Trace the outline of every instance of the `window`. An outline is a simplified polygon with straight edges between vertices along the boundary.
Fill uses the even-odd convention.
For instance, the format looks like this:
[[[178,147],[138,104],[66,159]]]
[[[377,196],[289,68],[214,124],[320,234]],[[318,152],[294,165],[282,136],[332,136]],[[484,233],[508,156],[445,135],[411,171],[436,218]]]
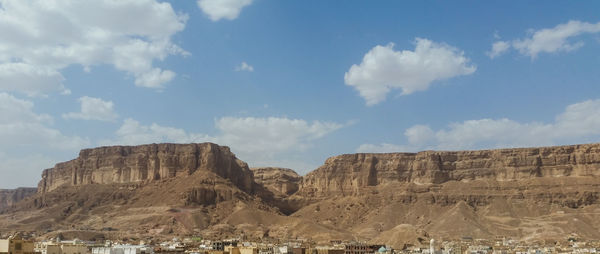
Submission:
[[[15,243],[15,250],[20,251],[22,250],[22,243]]]

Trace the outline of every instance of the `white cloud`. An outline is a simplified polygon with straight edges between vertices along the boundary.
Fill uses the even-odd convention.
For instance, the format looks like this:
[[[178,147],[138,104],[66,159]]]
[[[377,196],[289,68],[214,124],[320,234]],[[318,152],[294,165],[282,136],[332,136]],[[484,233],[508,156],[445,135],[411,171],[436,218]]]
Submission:
[[[63,85],[64,77],[59,73],[62,69],[71,65],[82,65],[87,71],[93,66],[107,64],[134,76],[136,85],[148,87],[160,87],[173,78],[175,73],[155,67],[153,62],[162,60],[171,55],[188,54],[171,41],[171,36],[184,29],[187,16],[175,13],[169,3],[161,3],[154,0],[130,0],[116,1],[106,0],[86,2],[70,0],[40,1],[0,0],[0,34],[4,35],[0,45],[0,91],[17,91],[30,95],[46,94],[54,91],[65,92]]]
[[[63,85],[64,77],[57,71],[51,68],[36,67],[25,63],[0,63],[0,89],[6,91],[18,91],[26,94],[29,96],[38,96],[53,92],[60,92],[65,93],[68,91]]]
[[[253,0],[198,0],[197,3],[200,9],[213,21],[217,21],[221,19],[233,20],[237,18],[243,8],[251,4]]]
[[[21,186],[34,186],[42,169],[50,167],[58,161],[66,159],[64,154],[75,155],[77,150],[89,146],[89,139],[76,136],[69,136],[52,127],[53,121],[51,116],[34,112],[34,105],[31,101],[20,99],[6,93],[0,93],[0,147],[0,171],[3,175],[0,179],[0,188],[11,188]]]
[[[52,167],[56,162],[56,158],[52,158],[41,154],[30,154],[22,156],[7,155],[7,154],[0,152],[0,161],[3,161],[0,165],[0,171],[3,175],[0,179],[0,188],[7,189],[11,189],[21,187],[36,187],[37,182],[40,178],[41,173],[43,169]]]
[[[494,31],[493,36],[493,38],[497,40],[501,39],[501,37],[498,31],[496,31],[498,30]]]
[[[299,119],[279,118],[275,117],[263,118],[246,117],[246,118],[223,117],[216,121],[216,127],[221,133],[216,139],[219,143],[231,145],[235,149],[241,152],[258,156],[278,153],[278,151],[295,150],[302,150],[310,147],[310,142],[345,126],[338,123],[314,121],[310,123],[304,120]]]
[[[560,24],[553,28],[539,30],[532,33],[531,37],[519,40],[513,41],[513,47],[518,50],[521,54],[528,55],[532,58],[535,58],[538,54],[543,52],[550,53],[561,51],[572,51],[584,45],[581,41],[572,43],[568,41],[568,39],[585,33],[596,33],[600,32],[600,22],[595,24],[578,21],[570,21],[565,24]]]
[[[172,142],[179,143],[202,142],[212,142],[222,145],[230,146],[233,152],[240,158],[254,166],[284,166],[309,165],[301,160],[290,160],[296,152],[301,152],[312,146],[313,142],[347,125],[345,124],[318,121],[308,122],[304,120],[274,117],[263,118],[247,117],[242,118],[230,117],[223,117],[215,121],[215,126],[219,133],[213,136],[199,133],[188,132],[182,129],[163,126],[154,123],[150,125],[143,125],[132,119],[126,119],[116,133],[116,139],[102,142],[105,145],[121,144],[126,145],[135,145],[149,143]]]
[[[425,145],[423,144],[428,144],[433,140],[431,140],[434,133],[432,129],[428,126],[424,125],[416,125],[408,129],[404,133],[408,140],[410,144],[418,144]]]
[[[32,102],[16,98],[14,96],[4,93],[0,93],[0,129],[0,151],[10,151],[16,149],[28,147],[37,148],[59,149],[66,150],[78,149],[89,144],[89,140],[78,137],[71,137],[63,135],[60,131],[50,127],[53,120],[49,115],[43,114],[36,114],[33,110],[34,105]]]
[[[176,75],[173,71],[167,70],[162,70],[158,68],[154,68],[149,71],[136,76],[135,84],[142,87],[157,88],[161,88],[163,84],[168,82],[172,80]]]
[[[118,145],[135,145],[151,143],[173,142],[178,143],[188,143],[209,141],[211,138],[207,135],[191,133],[187,133],[185,130],[171,127],[165,127],[154,123],[148,126],[143,125],[133,119],[129,118],[124,120],[123,124],[116,132],[117,139],[112,141],[104,141],[103,144]]]
[[[61,115],[66,119],[77,119],[88,120],[109,121],[113,121],[117,119],[118,115],[114,111],[114,103],[111,101],[105,101],[101,99],[85,96],[78,99],[81,105],[81,112],[73,112]]]
[[[253,72],[254,70],[253,66],[250,65],[245,62],[243,62],[238,66],[236,66],[235,71],[244,71]]]
[[[424,125],[417,125],[409,128],[405,133],[410,145],[402,145],[384,144],[380,145],[364,144],[359,147],[358,151],[364,152],[368,151],[377,152],[381,150],[412,151],[428,149],[448,150],[511,147],[543,146],[564,144],[597,142],[600,137],[600,99],[584,101],[567,106],[564,112],[556,116],[554,122],[550,123],[531,122],[523,123],[505,118],[497,119],[489,119],[469,120],[462,122],[449,124],[447,128],[435,131]]]
[[[596,24],[574,20],[572,20],[566,23],[558,25],[552,28],[548,28],[537,30],[531,30],[526,38],[514,40],[509,44],[513,48],[517,50],[522,54],[530,57],[534,59],[541,53],[545,53],[566,52],[576,50],[584,45],[584,41],[571,41],[571,39],[584,34],[591,34],[600,33],[600,22]],[[492,47],[492,50],[489,54],[491,58],[499,55],[507,50],[509,48],[503,49],[508,45],[500,44],[505,42],[495,42]],[[498,52],[498,54],[494,54],[494,52]]]
[[[471,74],[477,70],[475,66],[469,64],[469,59],[465,57],[463,52],[455,48],[445,44],[436,43],[426,39],[417,38],[415,42],[416,46],[414,51],[405,50],[401,51],[395,51],[393,42],[385,46],[378,45],[365,54],[362,61],[359,65],[353,65],[345,74],[344,78],[346,84],[354,87],[366,101],[366,105],[373,105],[384,101],[388,93],[393,89],[401,89],[404,96],[417,91],[423,91],[428,89],[432,82],[449,79],[458,76]]]
[[[491,58],[492,59],[493,59],[501,55],[510,49],[510,43],[503,41],[498,41],[494,43],[493,42],[491,51],[485,53]]]
[[[413,152],[413,148],[406,146],[391,144],[387,143],[384,143],[380,144],[363,144],[359,146],[356,150],[357,153],[384,153],[405,152]]]

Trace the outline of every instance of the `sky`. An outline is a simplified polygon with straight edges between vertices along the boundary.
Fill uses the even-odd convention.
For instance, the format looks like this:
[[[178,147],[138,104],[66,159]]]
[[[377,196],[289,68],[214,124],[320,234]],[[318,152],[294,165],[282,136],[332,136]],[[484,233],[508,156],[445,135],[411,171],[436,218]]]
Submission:
[[[186,1],[122,0],[77,1],[73,0],[0,0],[0,188],[36,186],[43,169],[77,157],[80,149],[111,145],[132,145],[168,142],[176,143],[211,142],[227,146],[251,167],[272,166],[292,168],[302,175],[320,166],[326,158],[340,154],[362,152],[413,152],[425,150],[457,150],[541,146],[600,142],[600,1],[437,1],[209,0]]]

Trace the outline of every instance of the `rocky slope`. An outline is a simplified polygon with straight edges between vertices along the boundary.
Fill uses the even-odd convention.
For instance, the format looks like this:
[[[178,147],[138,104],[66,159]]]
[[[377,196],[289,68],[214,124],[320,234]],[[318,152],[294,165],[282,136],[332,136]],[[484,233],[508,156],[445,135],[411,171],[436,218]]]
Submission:
[[[254,175],[254,180],[259,184],[265,187],[272,192],[277,195],[282,196],[288,196],[295,193],[298,190],[300,181],[301,181],[302,177],[298,175],[295,171],[286,168],[265,167],[261,168],[251,168]]]
[[[337,156],[328,159],[324,165],[303,177],[299,191],[290,198],[309,200],[308,205],[301,208],[292,215],[302,218],[312,218],[324,225],[335,225],[366,239],[387,239],[386,235],[399,233],[410,226],[426,230],[429,235],[437,238],[452,239],[468,236],[479,238],[490,238],[501,236],[525,239],[544,239],[561,240],[566,235],[575,234],[588,239],[600,239],[600,223],[595,222],[600,218],[600,143],[570,146],[472,151],[428,151],[417,153],[353,154]],[[416,241],[395,240],[396,247]]]
[[[0,210],[7,208],[24,199],[36,193],[38,189],[34,188],[19,188],[15,189],[0,189]]]
[[[585,239],[600,239],[600,144],[473,151],[428,151],[417,153],[349,154],[329,158],[324,165],[303,177],[288,169],[272,168],[256,168],[251,170],[225,147],[207,143],[183,145],[167,144],[108,147],[83,150],[78,158],[44,171],[36,194],[6,208],[0,216],[0,230],[67,230],[111,237],[139,236],[166,237],[200,234],[207,238],[238,236],[276,240],[299,237],[326,242],[332,239],[340,239],[385,242],[397,248],[427,243],[429,236],[441,239],[456,239],[465,236],[488,238],[503,236],[528,240],[564,240],[567,235],[575,234]]]

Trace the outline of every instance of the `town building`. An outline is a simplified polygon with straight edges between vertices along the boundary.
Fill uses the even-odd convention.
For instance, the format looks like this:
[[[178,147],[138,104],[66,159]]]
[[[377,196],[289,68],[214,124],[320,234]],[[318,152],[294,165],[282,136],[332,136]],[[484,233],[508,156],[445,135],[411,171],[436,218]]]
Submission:
[[[24,240],[19,236],[14,236],[7,239],[0,239],[0,254],[34,254],[34,242],[29,240]]]
[[[143,245],[114,245],[116,246],[106,247],[96,247],[92,248],[92,254],[154,254],[154,249],[151,247]]]

